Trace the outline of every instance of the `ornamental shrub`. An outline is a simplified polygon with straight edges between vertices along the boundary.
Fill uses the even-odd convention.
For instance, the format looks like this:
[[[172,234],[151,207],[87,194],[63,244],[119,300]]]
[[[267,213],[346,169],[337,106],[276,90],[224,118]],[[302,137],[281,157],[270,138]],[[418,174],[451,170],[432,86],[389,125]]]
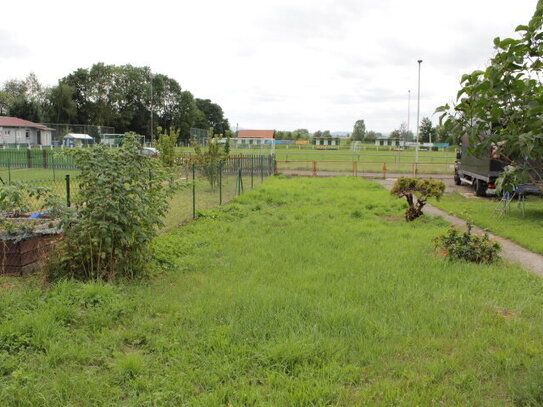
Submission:
[[[168,206],[168,197],[173,190],[173,184],[157,159],[144,156],[140,153],[140,146],[136,134],[127,134],[121,147],[112,149],[102,145],[84,149],[74,149],[74,159],[81,173],[78,177],[78,193],[75,202],[77,214],[65,227],[65,235],[59,247],[60,254],[49,268],[51,278],[66,277],[87,280],[127,278],[141,276],[150,257],[150,243],[156,235]]]
[[[497,242],[490,239],[487,233],[482,236],[477,235],[472,233],[473,224],[469,220],[466,224],[467,228],[466,232],[462,233],[452,226],[446,235],[440,236],[435,239],[435,245],[436,249],[441,250],[450,260],[463,260],[478,263],[492,263],[498,260],[501,249],[501,245]]]
[[[391,194],[400,198],[404,197],[409,205],[406,211],[405,216],[406,221],[411,221],[419,217],[423,214],[422,209],[428,199],[433,197],[439,200],[445,191],[445,184],[441,181],[429,179],[420,179],[404,177],[400,177],[395,183],[391,190]]]

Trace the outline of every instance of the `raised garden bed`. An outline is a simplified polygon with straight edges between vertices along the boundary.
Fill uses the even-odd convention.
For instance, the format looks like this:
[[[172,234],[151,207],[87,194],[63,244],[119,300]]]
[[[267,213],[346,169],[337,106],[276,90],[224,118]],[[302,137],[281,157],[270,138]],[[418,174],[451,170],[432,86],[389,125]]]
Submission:
[[[10,226],[0,231],[0,275],[22,275],[38,271],[54,245],[54,243],[61,235],[61,231],[58,220],[42,219],[15,218],[6,220],[4,223]]]

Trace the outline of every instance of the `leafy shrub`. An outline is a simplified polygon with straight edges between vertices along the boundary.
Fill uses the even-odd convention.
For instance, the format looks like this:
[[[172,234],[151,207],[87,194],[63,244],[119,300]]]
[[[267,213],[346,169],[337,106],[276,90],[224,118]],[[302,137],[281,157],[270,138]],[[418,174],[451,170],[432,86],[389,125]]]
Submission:
[[[79,178],[79,195],[76,204],[78,215],[70,224],[66,225],[65,237],[61,243],[58,259],[50,266],[50,278],[67,277],[86,280],[113,279],[120,277],[134,277],[142,274],[150,256],[150,242],[156,236],[158,227],[162,225],[162,219],[167,209],[167,198],[173,190],[167,174],[162,168],[159,160],[147,157],[141,155],[137,136],[128,133],[121,147],[113,149],[100,145],[87,149],[74,149],[75,162],[81,171]]]
[[[210,184],[212,190],[214,190],[218,182],[222,164],[222,161],[228,158],[230,148],[228,142],[223,148],[218,142],[216,138],[209,139],[207,149],[203,149],[199,144],[193,142],[194,151],[195,153],[188,164],[196,165],[199,171],[201,171]]]
[[[445,184],[441,181],[426,179],[421,179],[401,177],[395,183],[391,190],[391,194],[400,198],[404,197],[409,205],[405,214],[406,221],[411,221],[419,217],[423,214],[422,209],[428,199],[433,197],[439,200],[443,194],[445,189]]]
[[[440,236],[435,239],[435,243],[436,249],[443,250],[447,257],[453,260],[464,260],[477,263],[493,263],[499,259],[499,253],[501,249],[501,245],[497,242],[490,239],[487,233],[482,236],[476,235],[472,233],[473,224],[469,221],[466,223],[467,231],[462,233],[452,226],[446,235]]]
[[[35,207],[38,209],[46,209],[52,206],[58,206],[56,201],[61,201],[60,197],[52,194],[49,188],[31,186],[24,183],[17,183],[8,185],[0,184],[0,213],[15,217],[21,216],[23,213],[31,211]]]
[[[157,146],[160,153],[160,159],[165,167],[172,167],[175,165],[176,157],[175,148],[177,140],[179,137],[179,130],[176,130],[170,126],[169,130],[162,133],[162,128],[158,127],[159,134]]]

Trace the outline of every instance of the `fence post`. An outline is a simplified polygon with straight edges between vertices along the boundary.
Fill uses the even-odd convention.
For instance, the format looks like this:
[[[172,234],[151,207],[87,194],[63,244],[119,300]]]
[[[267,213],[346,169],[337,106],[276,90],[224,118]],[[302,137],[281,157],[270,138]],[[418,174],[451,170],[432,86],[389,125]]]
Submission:
[[[262,155],[261,154],[259,161],[260,159],[260,170],[261,178],[261,182],[263,182],[264,178],[264,168],[263,170],[264,160],[263,161],[264,156]]]
[[[43,151],[42,149],[43,159],[43,168],[48,168],[47,151],[45,148]]]
[[[8,158],[8,183],[11,184],[11,161],[9,155]]]
[[[196,191],[195,186],[195,164],[192,164],[192,197],[193,215],[193,219],[196,219],[196,204],[195,195]]]
[[[386,174],[387,170],[386,163],[383,163],[383,168],[382,166],[383,174],[383,179],[386,179]]]
[[[32,159],[31,150],[29,149],[26,150],[27,158],[27,166],[28,168],[32,168]]]
[[[222,205],[222,175],[223,163],[221,160],[219,163],[219,205]]]
[[[67,206],[70,207],[71,205],[70,186],[70,176],[68,173],[65,178],[66,182],[66,196]]]
[[[316,177],[317,175],[317,161],[313,161],[312,164],[312,172],[313,172],[312,176]]]
[[[356,178],[357,174],[357,161],[353,161],[353,176],[355,176]]]
[[[254,187],[254,156],[255,155],[251,156],[251,189],[255,188]]]
[[[55,153],[51,154],[51,165],[53,172],[53,180],[56,181],[56,171],[54,158],[54,154]]]

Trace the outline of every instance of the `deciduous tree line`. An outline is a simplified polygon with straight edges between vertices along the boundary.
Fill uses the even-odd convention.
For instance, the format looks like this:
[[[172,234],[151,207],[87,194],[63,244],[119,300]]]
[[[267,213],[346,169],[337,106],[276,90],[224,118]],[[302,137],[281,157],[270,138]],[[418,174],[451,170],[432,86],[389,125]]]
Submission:
[[[220,106],[208,99],[196,99],[190,91],[182,89],[176,80],[163,74],[154,74],[149,67],[137,67],[130,65],[115,66],[96,63],[90,69],[80,68],[59,80],[57,86],[47,87],[41,84],[35,74],[29,74],[24,80],[15,79],[6,81],[0,88],[0,115],[9,115],[36,122],[114,126],[117,133],[131,131],[144,135],[151,135],[151,127],[174,128],[179,130],[181,138],[188,139],[191,126],[206,129],[213,127],[215,134],[230,135],[229,124]]]

